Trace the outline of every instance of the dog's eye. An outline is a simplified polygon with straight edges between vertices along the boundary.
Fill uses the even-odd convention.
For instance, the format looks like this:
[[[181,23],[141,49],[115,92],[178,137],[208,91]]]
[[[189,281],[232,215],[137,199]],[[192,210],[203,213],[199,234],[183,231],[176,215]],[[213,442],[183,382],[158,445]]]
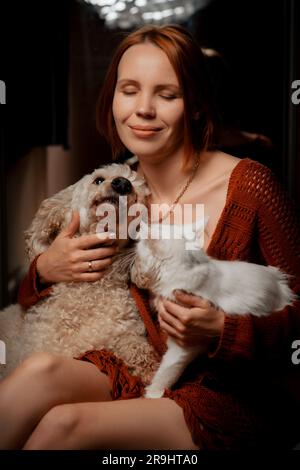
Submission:
[[[97,177],[93,182],[93,184],[100,185],[105,179],[102,177]]]

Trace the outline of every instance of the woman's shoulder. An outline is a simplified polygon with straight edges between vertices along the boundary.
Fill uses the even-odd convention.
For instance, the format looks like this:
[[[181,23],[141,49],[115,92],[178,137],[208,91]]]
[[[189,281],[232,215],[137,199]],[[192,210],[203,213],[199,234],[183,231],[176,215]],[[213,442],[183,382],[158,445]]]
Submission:
[[[282,190],[284,189],[282,183],[272,169],[260,162],[247,157],[240,159],[227,154],[222,156],[224,162],[226,162],[232,168],[229,182],[228,193],[232,199],[238,196],[239,201],[243,200],[246,203],[253,205],[260,206],[265,202],[270,202],[276,195],[283,194]]]
[[[208,167],[210,175],[215,175],[214,177],[219,178],[223,177],[224,181],[227,181],[228,189],[231,189],[237,186],[240,191],[242,191],[247,188],[255,192],[261,188],[264,188],[267,183],[276,178],[275,174],[265,165],[257,161],[247,157],[243,158],[239,158],[221,151],[212,151],[209,158],[210,162]]]
[[[256,160],[246,157],[240,158],[224,152],[222,151],[214,151],[212,155],[214,160],[219,163],[218,165],[228,171],[232,171],[237,167],[241,172],[241,170],[245,171],[249,173],[249,175],[253,173],[262,174],[269,174],[273,173],[274,174],[272,170],[262,163]]]

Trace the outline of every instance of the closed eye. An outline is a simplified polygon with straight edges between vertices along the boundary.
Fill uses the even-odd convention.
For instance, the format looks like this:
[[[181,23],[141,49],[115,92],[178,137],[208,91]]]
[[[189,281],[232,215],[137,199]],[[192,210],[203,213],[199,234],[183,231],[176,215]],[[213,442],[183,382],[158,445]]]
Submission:
[[[172,100],[177,98],[177,96],[168,96],[160,95],[161,97],[167,100]]]
[[[168,96],[164,95],[158,95],[162,98],[168,100],[172,100],[177,98],[177,96],[175,95]],[[137,93],[134,91],[130,92],[126,91],[123,91],[123,94],[128,95],[133,95]]]

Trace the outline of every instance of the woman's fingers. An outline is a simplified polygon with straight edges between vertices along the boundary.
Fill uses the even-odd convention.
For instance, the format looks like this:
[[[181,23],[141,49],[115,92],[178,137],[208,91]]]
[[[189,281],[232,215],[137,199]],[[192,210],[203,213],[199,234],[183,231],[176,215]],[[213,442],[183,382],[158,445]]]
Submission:
[[[183,291],[179,290],[174,290],[174,294],[176,298],[176,300],[182,304],[183,304],[188,307],[194,307],[207,308],[212,306],[212,303],[207,299],[202,298],[202,297],[187,293]]]
[[[185,329],[185,327],[183,323],[175,316],[169,311],[165,309],[161,309],[160,315],[160,319],[162,320],[170,326],[178,331],[178,332],[183,333]]]
[[[85,261],[81,263],[80,264],[77,271],[83,273],[98,272],[105,269],[106,268],[112,264],[112,258],[105,258],[105,259]]]
[[[101,279],[104,274],[104,270],[112,264],[112,258],[105,258],[107,259],[96,261],[92,261],[90,266],[89,262],[85,262],[80,265],[80,269],[76,270],[73,274],[73,278],[72,280],[76,282],[81,281],[86,281],[90,282],[95,281]]]
[[[176,294],[176,303],[167,299],[162,299],[159,311],[159,319],[161,327],[171,336],[173,337],[180,346],[192,346],[202,344],[207,350],[218,341],[224,325],[225,313],[220,309],[215,308],[209,300],[190,294],[182,292]]]
[[[76,211],[72,213],[72,217],[71,221],[67,227],[63,230],[62,230],[58,236],[58,238],[71,238],[76,234],[79,229],[80,223],[80,217],[79,212]]]
[[[186,324],[191,318],[191,314],[189,309],[177,304],[176,303],[166,299],[164,299],[163,304],[166,312],[170,314],[174,318],[181,324]]]
[[[74,246],[79,249],[88,249],[96,245],[111,244],[115,243],[116,241],[115,235],[110,232],[103,232],[103,233],[84,235],[81,236],[77,238],[73,239]]]
[[[181,340],[183,340],[184,336],[175,328],[161,318],[160,320],[160,324],[161,328],[167,332],[168,334],[169,335],[176,339]]]
[[[119,250],[118,246],[111,247],[106,247],[87,250],[81,250],[76,253],[72,255],[74,266],[73,264],[73,269],[77,272],[81,273],[88,272],[95,272],[103,270],[109,266],[112,262],[112,257],[117,254]]]
[[[97,248],[89,250],[81,250],[78,255],[79,256],[78,261],[83,262],[89,261],[100,260],[110,257],[116,254],[119,250],[118,246],[114,245],[115,246],[109,247]]]

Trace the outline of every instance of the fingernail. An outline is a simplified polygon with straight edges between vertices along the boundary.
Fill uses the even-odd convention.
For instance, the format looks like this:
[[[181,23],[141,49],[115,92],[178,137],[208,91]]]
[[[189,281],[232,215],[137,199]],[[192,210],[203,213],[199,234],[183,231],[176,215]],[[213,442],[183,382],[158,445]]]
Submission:
[[[183,291],[179,290],[180,289],[177,289],[173,290],[173,291],[175,295],[179,294],[183,294]]]
[[[96,234],[99,239],[102,240],[106,239],[107,237],[107,233],[105,232],[97,232]]]
[[[114,239],[116,238],[116,234],[115,233],[105,232],[97,232],[96,234],[99,239],[102,240],[110,239]]]

